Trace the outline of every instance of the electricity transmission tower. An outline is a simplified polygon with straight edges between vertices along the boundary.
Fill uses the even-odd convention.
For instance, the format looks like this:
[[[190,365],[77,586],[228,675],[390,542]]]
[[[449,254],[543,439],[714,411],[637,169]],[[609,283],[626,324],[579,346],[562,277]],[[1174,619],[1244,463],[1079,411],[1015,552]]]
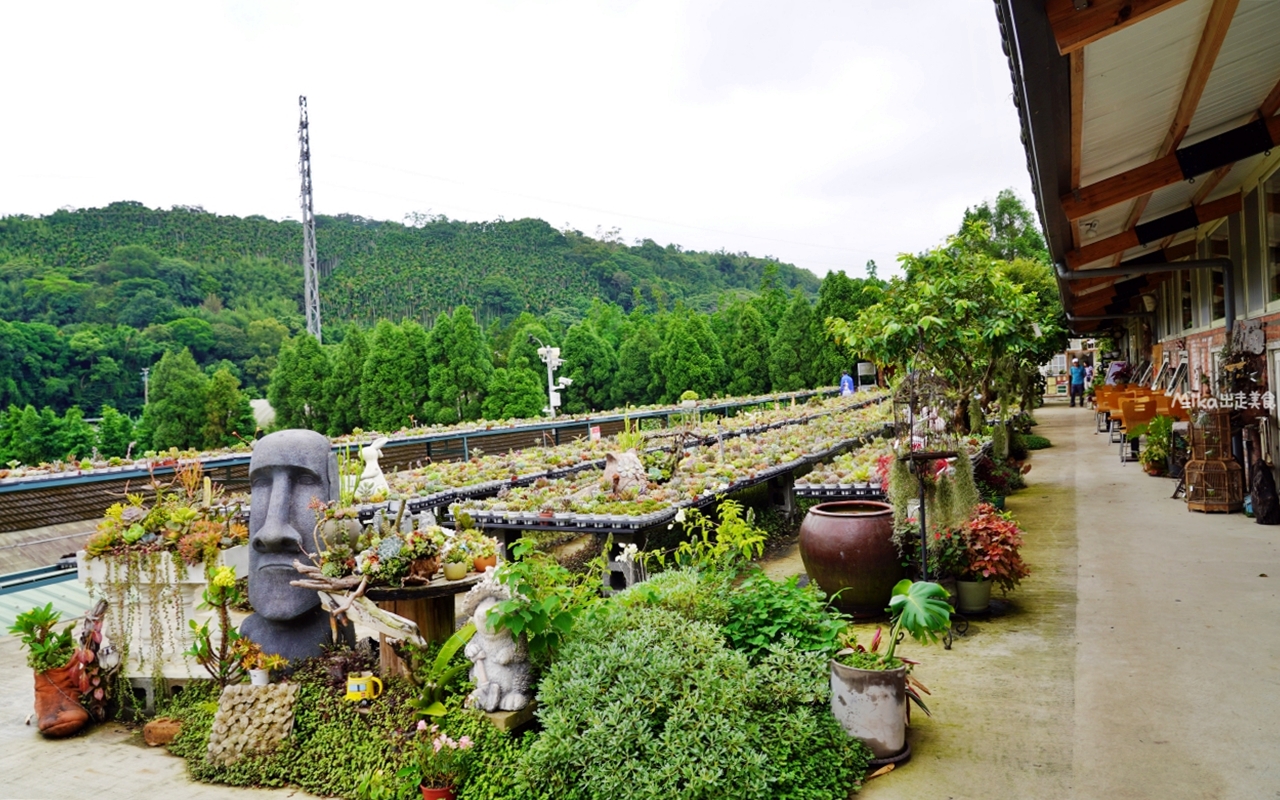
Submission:
[[[314,336],[319,343],[321,339],[321,323],[313,204],[307,107],[306,96],[299,96],[300,118],[298,135],[300,148],[301,204],[304,237],[303,258],[306,323],[308,333]]]

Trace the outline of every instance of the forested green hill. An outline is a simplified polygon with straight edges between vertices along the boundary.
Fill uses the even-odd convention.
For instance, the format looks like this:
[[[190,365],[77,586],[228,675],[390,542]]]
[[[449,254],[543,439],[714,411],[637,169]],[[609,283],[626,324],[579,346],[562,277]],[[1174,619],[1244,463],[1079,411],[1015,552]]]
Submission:
[[[723,291],[759,288],[768,261],[740,254],[692,252],[647,241],[635,246],[596,240],[573,231],[563,233],[536,219],[471,223],[432,217],[416,227],[341,215],[317,217],[317,245],[322,271],[321,291],[326,325],[341,326],[353,320],[371,326],[378,318],[432,320],[437,314],[464,303],[476,309],[483,320],[528,311],[539,315],[557,307],[583,309],[597,296],[630,309],[637,300],[653,308],[668,308],[677,300],[706,310]],[[197,208],[150,209],[135,202],[116,202],[104,208],[59,211],[41,218],[15,217],[0,219],[0,265],[17,260],[26,262],[22,280],[47,281],[50,270],[74,282],[84,282],[85,273],[106,262],[118,246],[143,245],[166,259],[179,259],[195,266],[193,273],[212,277],[218,265],[266,260],[280,279],[264,289],[269,296],[299,294],[300,283],[278,267],[300,263],[301,223],[216,215]],[[50,285],[33,288],[23,286],[24,302],[0,306],[0,317],[34,321],[30,308],[47,309],[46,289],[56,295],[77,287]],[[781,264],[777,277],[781,286],[816,296],[820,280],[810,272]],[[194,280],[192,288],[219,292],[214,281],[201,286]],[[68,320],[40,319],[55,324]]]

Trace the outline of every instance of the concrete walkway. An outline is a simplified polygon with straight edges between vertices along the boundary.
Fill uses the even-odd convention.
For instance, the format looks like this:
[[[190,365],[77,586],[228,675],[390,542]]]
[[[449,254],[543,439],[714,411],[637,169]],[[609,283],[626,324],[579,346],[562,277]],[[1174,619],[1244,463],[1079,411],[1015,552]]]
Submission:
[[[1114,446],[1092,432],[1092,413],[1055,405],[1038,412],[1039,432],[1055,445],[1034,455],[1029,488],[1009,499],[1009,506],[1027,532],[1024,556],[1033,571],[999,617],[975,621],[951,651],[905,643],[902,652],[923,662],[916,675],[931,688],[933,717],[913,716],[912,761],[869,783],[861,796],[870,800],[1050,800],[1187,799],[1256,800],[1280,797],[1280,574],[1280,528],[1259,526],[1240,515],[1214,516],[1188,513],[1181,502],[1168,499],[1174,483],[1145,476],[1136,463],[1120,466]],[[0,798],[162,798],[235,798],[301,795],[287,790],[264,792],[190,783],[180,760],[142,746],[138,737],[110,724],[69,742],[46,742],[22,722],[31,707],[31,678],[13,637],[0,636]],[[802,570],[794,551],[767,565],[777,577]]]
[[[916,674],[932,689],[932,719],[913,714],[911,762],[869,783],[861,796],[870,800],[936,798],[1117,800],[1121,798],[1251,800],[1280,796],[1280,528],[1260,526],[1242,515],[1189,514],[1182,502],[1168,499],[1174,482],[1146,476],[1136,463],[1119,464],[1116,446],[1092,431],[1093,414],[1057,404],[1037,412],[1038,428],[1055,446],[1035,453],[1027,487],[1007,504],[1027,532],[1024,556],[1034,574],[1009,596],[1012,606],[1004,616],[974,622],[952,651],[906,643],[903,651],[923,661]]]

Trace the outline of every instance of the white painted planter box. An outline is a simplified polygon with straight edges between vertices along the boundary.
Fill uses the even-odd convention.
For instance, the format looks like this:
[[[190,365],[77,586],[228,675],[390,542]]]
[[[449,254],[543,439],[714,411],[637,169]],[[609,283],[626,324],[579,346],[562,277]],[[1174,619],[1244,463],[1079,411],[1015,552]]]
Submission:
[[[127,588],[124,610],[117,607],[106,587],[113,570],[107,558],[87,558],[83,550],[77,553],[78,579],[86,585],[94,598],[104,597],[110,602],[104,622],[105,631],[117,648],[121,648],[124,628],[128,624],[130,656],[123,668],[126,678],[150,678],[157,673],[151,661],[153,636],[158,632],[165,640],[160,656],[162,662],[160,672],[167,679],[211,678],[199,663],[182,655],[194,642],[189,622],[194,619],[198,625],[213,618],[213,612],[199,609],[207,583],[204,564],[188,567],[182,575],[169,554],[163,554],[154,572],[144,566],[134,583]],[[239,577],[248,574],[248,546],[238,546],[221,551],[214,567],[234,566]],[[154,607],[151,598],[158,592],[160,607]],[[216,622],[211,622],[211,630],[216,630]]]

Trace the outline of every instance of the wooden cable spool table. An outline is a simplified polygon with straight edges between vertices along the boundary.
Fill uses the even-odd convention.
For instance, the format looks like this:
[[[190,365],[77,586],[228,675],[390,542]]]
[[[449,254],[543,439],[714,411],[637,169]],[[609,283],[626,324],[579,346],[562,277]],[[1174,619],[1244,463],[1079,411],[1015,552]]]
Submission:
[[[481,573],[471,572],[462,580],[450,581],[438,576],[426,585],[401,587],[369,587],[364,594],[380,608],[415,622],[424,640],[442,642],[446,640],[455,632],[455,596],[471,589],[483,577]],[[380,659],[382,677],[404,675],[408,669],[393,651],[385,634],[380,634]]]

